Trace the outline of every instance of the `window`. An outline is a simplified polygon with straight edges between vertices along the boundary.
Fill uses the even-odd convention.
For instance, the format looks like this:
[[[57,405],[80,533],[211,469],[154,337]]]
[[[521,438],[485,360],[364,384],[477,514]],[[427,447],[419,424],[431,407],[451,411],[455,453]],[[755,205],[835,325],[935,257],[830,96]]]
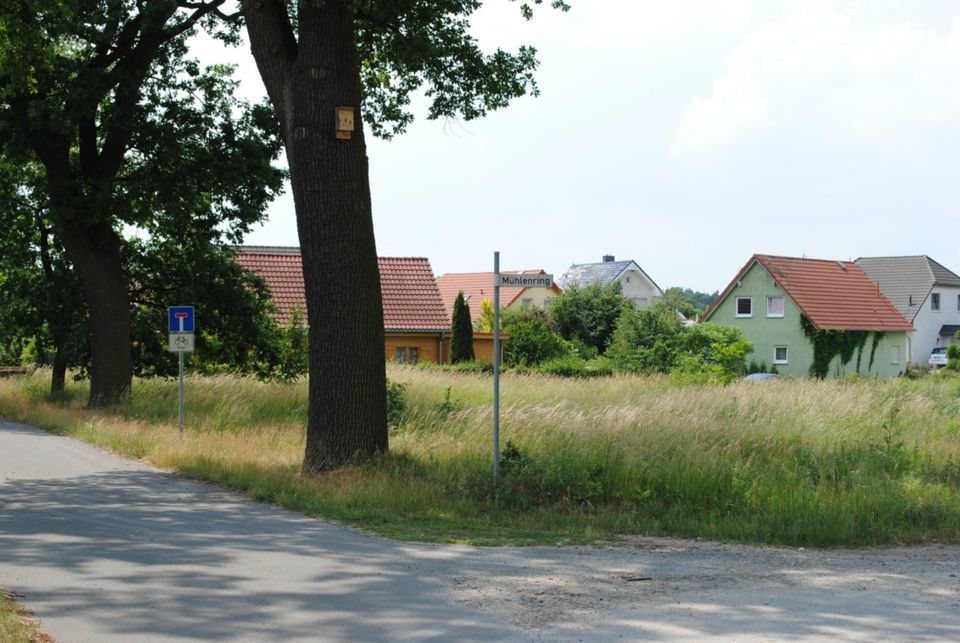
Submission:
[[[736,297],[736,317],[752,317],[752,298],[748,297]]]
[[[412,364],[416,364],[418,361],[418,348],[414,347],[408,348],[408,363]]]
[[[784,345],[774,346],[774,353],[773,364],[788,364],[788,347]]]
[[[406,348],[400,347],[395,348],[395,354],[394,361],[398,363],[406,363]]]
[[[960,311],[960,295],[958,295],[957,302],[957,309],[959,313]]]
[[[784,317],[784,297],[767,297],[767,317]]]
[[[522,306],[532,306],[533,302],[533,298],[522,298],[521,303]]]
[[[646,306],[648,302],[648,299],[644,297],[639,297],[634,299],[638,307],[641,308]]]
[[[940,306],[941,302],[940,301],[940,293],[932,293],[931,296],[931,309],[934,311],[940,311],[941,307]]]
[[[418,360],[418,347],[397,347],[395,350],[395,355],[394,360],[398,363],[403,363],[416,364]]]
[[[891,347],[891,364],[900,364],[900,346],[896,345]]]

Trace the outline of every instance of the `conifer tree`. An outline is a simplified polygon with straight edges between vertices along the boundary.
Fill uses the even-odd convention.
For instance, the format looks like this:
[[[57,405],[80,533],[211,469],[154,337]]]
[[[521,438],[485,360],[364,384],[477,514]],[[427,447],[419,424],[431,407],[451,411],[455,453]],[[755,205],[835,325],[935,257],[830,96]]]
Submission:
[[[459,292],[454,304],[452,316],[451,355],[451,363],[455,363],[474,360],[475,356],[473,344],[473,331],[470,310],[462,291]]]

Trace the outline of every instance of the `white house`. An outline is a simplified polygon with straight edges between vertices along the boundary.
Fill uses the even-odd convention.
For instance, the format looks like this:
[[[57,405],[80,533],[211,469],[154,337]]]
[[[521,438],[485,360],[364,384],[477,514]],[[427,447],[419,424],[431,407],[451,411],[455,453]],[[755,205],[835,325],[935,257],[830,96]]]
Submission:
[[[960,342],[955,336],[960,327],[960,276],[926,255],[915,256],[859,258],[856,262],[872,280],[878,283],[883,293],[917,329],[908,335],[908,361],[917,364],[926,364],[933,348]]]
[[[614,282],[620,283],[623,295],[633,300],[639,309],[662,297],[663,293],[659,287],[643,270],[635,261],[616,261],[613,255],[603,255],[601,263],[572,264],[558,282],[565,289],[573,285],[582,287],[597,283],[604,287]]]

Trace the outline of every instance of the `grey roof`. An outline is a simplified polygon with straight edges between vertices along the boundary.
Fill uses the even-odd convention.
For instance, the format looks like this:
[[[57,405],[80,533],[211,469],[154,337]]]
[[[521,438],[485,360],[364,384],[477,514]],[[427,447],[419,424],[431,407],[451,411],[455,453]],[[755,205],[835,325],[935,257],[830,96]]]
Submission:
[[[940,332],[940,336],[950,337],[954,337],[960,330],[960,325],[942,325]]]
[[[567,288],[572,285],[585,286],[598,283],[602,286],[606,286],[614,281],[631,266],[635,266],[657,290],[661,290],[656,284],[635,261],[628,260],[626,261],[619,261],[579,264],[572,264],[568,270],[560,277],[559,283],[562,288]]]
[[[856,259],[856,263],[871,279],[879,284],[884,294],[909,321],[913,320],[932,289],[935,285],[960,286],[960,277],[926,255],[916,256],[884,257],[869,257]]]

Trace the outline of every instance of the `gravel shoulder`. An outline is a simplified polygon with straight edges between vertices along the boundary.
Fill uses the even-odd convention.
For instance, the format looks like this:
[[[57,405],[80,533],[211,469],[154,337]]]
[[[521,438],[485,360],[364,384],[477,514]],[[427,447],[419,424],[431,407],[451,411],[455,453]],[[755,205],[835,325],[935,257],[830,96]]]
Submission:
[[[393,542],[247,500],[225,490],[189,480],[105,453],[80,442],[0,419],[0,587],[16,594],[58,641],[321,640],[595,641],[600,640],[960,640],[960,546],[946,545],[860,550],[806,550],[745,546],[660,538],[633,538],[614,544],[588,547],[478,548]]]

